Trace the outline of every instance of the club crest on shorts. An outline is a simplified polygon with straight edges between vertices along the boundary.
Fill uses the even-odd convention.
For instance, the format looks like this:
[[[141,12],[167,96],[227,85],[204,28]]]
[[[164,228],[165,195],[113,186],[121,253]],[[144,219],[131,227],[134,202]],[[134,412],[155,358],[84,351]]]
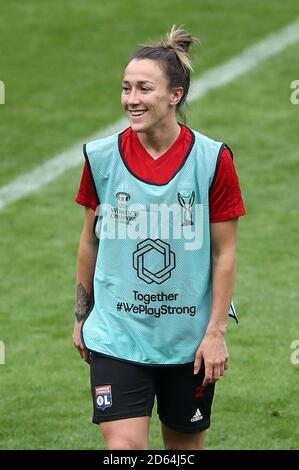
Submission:
[[[103,410],[103,411],[107,408],[112,406],[112,389],[111,385],[108,385],[104,386],[99,386],[95,387],[95,391],[96,405],[97,408]]]

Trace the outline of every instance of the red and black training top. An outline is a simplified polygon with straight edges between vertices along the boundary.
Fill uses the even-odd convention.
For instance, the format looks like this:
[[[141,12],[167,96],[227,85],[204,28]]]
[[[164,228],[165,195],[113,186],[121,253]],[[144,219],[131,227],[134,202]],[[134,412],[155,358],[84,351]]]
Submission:
[[[154,184],[167,184],[174,176],[186,158],[192,143],[192,134],[188,127],[181,125],[181,131],[179,137],[169,149],[157,159],[153,158],[142,145],[136,132],[129,128],[121,135],[121,147],[122,155],[129,170],[139,178]],[[210,222],[213,223],[221,222],[242,216],[246,214],[236,170],[233,161],[231,150],[227,147],[223,147],[219,157],[213,182],[210,191],[209,203],[210,207]],[[95,210],[98,204],[98,202],[88,165],[85,163],[78,193],[76,199],[77,203],[88,208]]]

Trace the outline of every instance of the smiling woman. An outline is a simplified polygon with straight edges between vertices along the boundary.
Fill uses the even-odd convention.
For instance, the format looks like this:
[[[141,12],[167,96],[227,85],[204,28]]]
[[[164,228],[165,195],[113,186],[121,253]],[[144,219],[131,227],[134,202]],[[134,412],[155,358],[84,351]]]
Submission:
[[[179,123],[176,118],[187,98],[190,82],[191,64],[188,51],[195,38],[174,26],[163,42],[144,46],[131,58],[124,72],[121,103],[130,121],[130,127],[121,133],[91,142],[84,146],[86,161],[77,201],[86,208],[86,218],[80,241],[77,277],[78,290],[73,340],[82,358],[91,364],[91,384],[94,409],[93,422],[99,424],[109,449],[147,449],[150,418],[156,396],[165,449],[203,449],[206,430],[209,426],[215,383],[228,367],[228,354],[225,338],[229,307],[232,299],[234,282],[237,220],[245,212],[230,149],[224,144],[213,140]],[[178,218],[150,218],[142,216],[161,204],[169,210],[176,204],[179,211]],[[184,238],[175,236],[173,225],[202,234],[201,242],[186,246]],[[114,237],[105,237],[105,220],[109,217],[117,226]],[[157,236],[152,236],[154,223],[169,230],[159,230]],[[145,209],[134,211],[134,218],[126,217],[136,205]],[[196,217],[196,208],[202,208],[200,217]]]
[[[183,31],[172,28],[171,32],[161,44],[145,46],[136,53],[129,62],[124,73],[123,90],[121,101],[130,121],[133,131],[146,134],[140,134],[140,141],[149,150],[153,158],[157,158],[168,149],[180,134],[180,128],[176,120],[176,113],[179,112],[186,100],[188,94],[190,83],[191,62],[188,56],[189,47],[196,39]],[[151,140],[147,139],[147,135],[151,135]]]
[[[158,62],[148,59],[133,59],[129,64],[125,71],[123,91],[121,101],[130,121],[132,130],[138,133],[143,134],[150,135],[153,142],[157,140],[158,135],[164,134],[169,136],[168,142],[158,138],[158,140],[161,144],[158,149],[151,148],[154,152],[154,156],[157,157],[166,151],[169,146],[176,140],[180,132],[180,128],[176,121],[175,112],[176,106],[182,98],[183,94],[183,87],[178,87],[174,89],[169,89],[168,82]],[[166,144],[166,149],[161,146]],[[141,143],[145,144],[141,137]]]

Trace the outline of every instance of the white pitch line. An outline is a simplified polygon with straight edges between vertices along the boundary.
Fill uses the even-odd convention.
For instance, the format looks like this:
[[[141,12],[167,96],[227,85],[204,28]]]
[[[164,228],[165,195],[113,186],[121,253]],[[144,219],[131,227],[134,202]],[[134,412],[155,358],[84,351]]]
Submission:
[[[222,87],[255,67],[262,62],[284,50],[287,46],[299,41],[299,19],[280,30],[279,32],[271,34],[266,38],[255,45],[245,50],[225,63],[206,72],[199,78],[192,82],[192,86],[190,90],[188,102],[193,101],[207,94],[210,90]],[[0,188],[0,210],[8,204],[13,202],[40,188],[54,180],[61,175],[67,170],[83,162],[82,149],[83,143],[92,140],[110,135],[123,129],[128,125],[128,119],[124,118],[111,125],[104,129],[76,144],[60,154],[29,172],[18,177],[10,183]]]

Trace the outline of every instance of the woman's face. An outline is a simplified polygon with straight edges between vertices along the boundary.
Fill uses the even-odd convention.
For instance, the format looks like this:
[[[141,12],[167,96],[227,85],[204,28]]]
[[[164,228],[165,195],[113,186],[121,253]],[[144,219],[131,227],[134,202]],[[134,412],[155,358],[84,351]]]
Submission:
[[[123,89],[121,97],[121,102],[131,124],[132,129],[136,132],[151,132],[167,123],[171,115],[175,115],[175,106],[180,99],[183,93],[182,88],[175,89],[174,91],[170,91],[168,87],[168,81],[157,61],[146,59],[133,59],[128,65],[125,70],[123,82]]]

